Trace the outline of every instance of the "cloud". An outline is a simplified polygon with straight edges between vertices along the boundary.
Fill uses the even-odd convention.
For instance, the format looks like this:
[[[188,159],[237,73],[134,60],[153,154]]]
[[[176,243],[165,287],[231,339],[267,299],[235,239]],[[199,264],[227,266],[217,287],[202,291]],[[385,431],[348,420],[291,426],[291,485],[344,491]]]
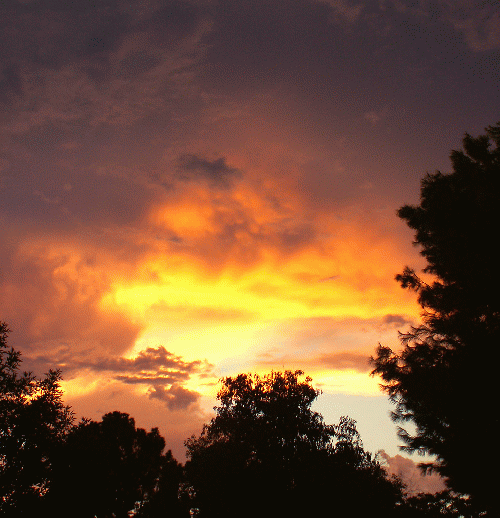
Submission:
[[[170,353],[162,346],[155,348],[148,348],[133,359],[115,358],[104,360],[100,359],[87,366],[98,371],[106,371],[117,380],[127,384],[142,385],[147,386],[149,397],[163,401],[171,411],[186,409],[198,400],[200,396],[197,392],[186,389],[183,385],[194,374],[208,375],[214,367],[206,362],[197,361],[186,362],[179,356]]]
[[[386,326],[397,327],[401,327],[411,325],[416,323],[411,319],[402,315],[393,314],[389,314],[384,316],[381,321],[382,325]]]
[[[38,3],[28,4],[9,10],[0,22],[0,45],[10,51],[0,78],[0,98],[10,102],[3,108],[9,115],[10,122],[7,127],[13,134],[20,134],[34,128],[55,124],[70,132],[75,126],[130,125],[148,115],[169,109],[171,98],[188,97],[193,90],[185,86],[192,74],[187,68],[196,64],[203,54],[202,37],[210,28],[202,11],[191,2],[170,2],[166,5],[151,3],[135,8],[120,8],[117,3],[83,10],[67,9],[65,2],[54,0],[49,8],[41,10]]]
[[[390,314],[377,318],[345,318],[323,317],[287,319],[274,328],[269,328],[266,335],[266,341],[273,345],[263,349],[258,358],[258,365],[291,365],[295,368],[300,368],[308,372],[338,372],[343,370],[345,374],[353,372],[366,375],[373,369],[369,361],[378,342],[397,347],[397,330],[407,326],[414,321],[403,315]]]
[[[466,43],[470,49],[476,52],[482,52],[500,49],[500,9],[497,2],[480,2],[476,0],[469,0],[453,1],[446,0],[443,2],[446,9],[446,16],[448,20],[458,32],[462,33]]]
[[[195,361],[187,363],[183,361],[181,357],[176,356],[169,352],[161,345],[156,348],[148,348],[138,354],[134,359],[118,358],[99,359],[89,364],[95,370],[104,370],[119,373],[134,373],[135,377],[132,379],[138,379],[142,376],[149,379],[148,373],[153,372],[160,379],[162,375],[169,379],[179,379],[184,378],[192,372],[199,370],[203,363],[199,361]]]
[[[212,161],[193,154],[186,154],[179,157],[179,178],[185,181],[200,178],[208,180],[211,186],[222,188],[228,188],[232,179],[242,175],[236,168],[228,166],[224,157],[221,157]]]
[[[162,345],[155,348],[149,347],[142,351],[134,358],[126,358],[115,355],[103,356],[97,356],[86,351],[77,352],[67,347],[60,348],[52,347],[49,355],[39,354],[29,358],[26,363],[30,368],[34,368],[38,371],[58,368],[62,370],[64,379],[69,381],[85,373],[86,376],[97,375],[129,385],[142,386],[146,388],[150,398],[154,398],[165,402],[170,411],[185,409],[190,405],[198,400],[199,396],[197,392],[189,390],[183,386],[194,375],[205,377],[213,372],[213,366],[206,361],[199,360],[188,362],[184,361],[181,356],[175,355],[166,350]]]
[[[392,333],[397,329],[414,323],[412,319],[404,315],[389,314],[375,318],[362,318],[356,317],[346,318],[324,317],[296,319],[291,320],[286,324],[296,346],[314,343],[318,345],[325,345],[329,344],[330,348],[335,347],[336,338],[347,331],[361,333]]]
[[[336,23],[342,22],[355,23],[359,18],[363,10],[363,3],[356,3],[346,0],[316,0],[330,6],[333,12],[332,16],[332,20]]]
[[[469,49],[475,52],[482,52],[500,48],[500,10],[496,1],[488,2],[480,0],[439,0],[435,2],[430,2],[423,0],[416,2],[411,2],[400,0],[381,0],[379,9],[386,11],[389,6],[393,6],[398,13],[419,18],[421,22],[427,24],[437,19],[452,26],[457,32],[462,33],[465,42]]]
[[[204,306],[195,307],[191,305],[186,305],[170,304],[164,301],[152,304],[147,311],[148,316],[151,320],[160,322],[169,319],[173,319],[178,323],[186,322],[187,323],[199,323],[206,324],[227,322],[225,323],[246,322],[251,321],[255,316],[254,311],[232,308],[223,308]]]
[[[67,241],[61,236],[36,236],[24,235],[24,240],[19,242],[20,227],[14,226],[4,233],[4,246],[0,246],[0,258],[2,265],[2,274],[0,278],[0,310],[2,317],[10,323],[13,330],[13,341],[24,353],[46,347],[67,347],[73,351],[94,350],[123,352],[132,346],[140,330],[140,326],[130,321],[114,308],[102,313],[99,307],[99,301],[109,288],[112,273],[120,261],[105,249],[96,250],[91,243],[84,245],[78,244],[74,237],[65,236]]]
[[[293,200],[282,199],[287,193],[274,193],[271,188],[243,175],[241,168],[229,165],[225,158],[210,160],[191,154],[182,156],[180,167],[174,176],[180,181],[150,208],[147,223],[153,225],[157,234],[165,232],[171,237],[175,235],[183,253],[196,255],[214,271],[218,271],[229,263],[247,266],[258,263],[264,254],[289,256],[311,245],[317,239],[317,231],[313,222],[306,219],[295,209]],[[155,182],[164,183],[159,174],[155,176]],[[200,185],[200,180],[206,181],[210,189],[205,185]]]
[[[149,393],[149,397],[158,399],[165,402],[170,411],[183,410],[187,408],[198,400],[200,396],[198,393],[186,389],[179,385],[174,384],[167,388],[162,385],[154,385]]]
[[[329,368],[336,370],[342,370],[351,369],[360,372],[368,372],[372,370],[372,367],[369,363],[369,356],[347,351],[343,352],[321,355],[313,359],[314,364]]]
[[[420,493],[436,493],[446,489],[446,485],[445,480],[436,473],[428,474],[423,474],[414,461],[406,457],[400,455],[390,456],[382,449],[378,454],[383,466],[390,475],[394,475],[400,477],[407,487],[407,491],[411,496]]]

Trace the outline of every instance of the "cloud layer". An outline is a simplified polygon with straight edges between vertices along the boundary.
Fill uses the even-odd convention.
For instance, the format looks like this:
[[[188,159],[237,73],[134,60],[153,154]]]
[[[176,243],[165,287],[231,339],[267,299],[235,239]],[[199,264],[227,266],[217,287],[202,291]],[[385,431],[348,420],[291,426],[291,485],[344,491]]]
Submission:
[[[12,327],[11,344],[22,351],[27,366],[38,373],[57,365],[64,370],[66,396],[80,415],[115,410],[120,404],[142,424],[159,415],[176,446],[210,415],[219,376],[278,368],[303,368],[329,393],[378,395],[377,380],[370,378],[367,360],[378,342],[397,345],[397,331],[419,320],[419,309],[413,296],[400,290],[393,278],[407,263],[418,268],[424,264],[411,244],[411,234],[395,216],[397,207],[417,200],[420,178],[428,171],[448,169],[448,151],[457,146],[464,131],[476,134],[489,124],[498,106],[499,9],[496,4],[471,0],[429,2],[398,0],[278,0],[271,2],[237,0],[111,1],[93,6],[74,6],[60,0],[9,1],[1,5],[0,46],[7,50],[0,65],[0,317]]]

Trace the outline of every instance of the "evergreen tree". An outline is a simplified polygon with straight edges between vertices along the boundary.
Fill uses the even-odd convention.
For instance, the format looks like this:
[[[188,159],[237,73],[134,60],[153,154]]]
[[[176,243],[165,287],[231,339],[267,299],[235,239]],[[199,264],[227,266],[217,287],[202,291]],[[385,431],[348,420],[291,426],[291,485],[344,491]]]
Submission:
[[[498,450],[493,446],[492,439],[499,423],[498,415],[494,410],[497,374],[492,356],[500,342],[500,277],[497,271],[497,244],[494,235],[500,224],[500,123],[486,129],[486,134],[475,138],[466,134],[463,140],[463,150],[451,152],[453,172],[428,174],[422,181],[420,205],[404,205],[397,213],[415,232],[415,243],[428,262],[423,272],[430,278],[425,280],[409,267],[396,277],[403,287],[414,290],[423,309],[423,323],[400,336],[403,347],[400,353],[379,345],[372,374],[381,374],[385,389],[396,406],[393,418],[400,423],[411,421],[416,425],[416,434],[411,434],[400,428],[406,451],[435,455],[436,461],[421,467],[436,470],[448,480],[448,486],[456,492],[469,494],[479,507],[494,513],[498,506],[495,500],[496,484],[489,467],[498,465]]]

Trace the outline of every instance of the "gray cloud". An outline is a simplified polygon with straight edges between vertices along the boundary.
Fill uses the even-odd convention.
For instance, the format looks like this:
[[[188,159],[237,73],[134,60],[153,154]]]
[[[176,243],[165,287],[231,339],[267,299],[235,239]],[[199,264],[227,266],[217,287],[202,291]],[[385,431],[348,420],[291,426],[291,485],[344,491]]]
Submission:
[[[162,346],[141,351],[135,359],[117,358],[97,359],[91,362],[86,362],[82,365],[95,371],[106,371],[117,380],[127,384],[140,384],[148,387],[149,398],[162,400],[171,411],[185,409],[197,401],[200,397],[198,393],[189,390],[181,386],[194,374],[209,374],[212,370],[213,366],[204,361],[185,362],[180,356],[173,355]]]
[[[98,127],[104,125],[130,125],[148,115],[169,109],[171,98],[189,95],[184,87],[187,74],[187,67],[196,64],[204,52],[199,40],[209,26],[203,22],[205,15],[194,4],[187,2],[149,3],[125,8],[115,1],[80,9],[69,7],[66,1],[52,0],[49,5],[36,2],[24,3],[3,11],[0,20],[0,46],[9,50],[0,73],[0,101],[5,100],[4,108],[8,129],[17,134],[51,123],[58,125],[69,131],[76,126]]]
[[[241,173],[235,168],[228,166],[224,157],[221,157],[212,161],[193,154],[184,154],[179,159],[179,179],[184,180],[192,180],[201,178],[209,181],[212,186],[228,188],[233,178],[241,176]]]
[[[412,1],[408,0],[380,0],[379,7],[385,15],[390,8],[403,15],[413,17],[423,23],[432,23],[436,20],[450,24],[458,32],[462,34],[465,43],[472,51],[481,52],[500,48],[500,8],[496,0],[485,1],[481,0],[439,0],[432,2],[425,0]],[[330,0],[334,3],[338,0]]]
[[[134,359],[112,356],[96,356],[91,351],[85,350],[77,352],[67,346],[57,347],[53,343],[50,355],[39,355],[27,358],[26,364],[29,368],[39,372],[46,372],[50,368],[63,370],[63,379],[71,379],[83,372],[102,373],[117,381],[130,385],[142,385],[148,388],[149,398],[163,400],[170,410],[179,410],[184,409],[198,400],[200,394],[186,389],[183,385],[194,374],[205,376],[211,374],[213,366],[205,361],[198,361],[186,362],[180,357],[169,352],[162,346],[148,348],[140,353]]]
[[[115,372],[141,373],[148,377],[145,373],[153,371],[158,375],[176,373],[184,376],[202,367],[202,361],[184,362],[181,357],[173,355],[162,346],[155,348],[149,348],[139,353],[135,359],[117,358],[100,359],[92,363],[93,370],[103,370]]]
[[[149,398],[158,399],[165,402],[170,411],[182,410],[187,408],[198,400],[200,396],[198,393],[188,390],[177,384],[173,384],[167,388],[162,385],[157,385],[153,386],[149,393]]]

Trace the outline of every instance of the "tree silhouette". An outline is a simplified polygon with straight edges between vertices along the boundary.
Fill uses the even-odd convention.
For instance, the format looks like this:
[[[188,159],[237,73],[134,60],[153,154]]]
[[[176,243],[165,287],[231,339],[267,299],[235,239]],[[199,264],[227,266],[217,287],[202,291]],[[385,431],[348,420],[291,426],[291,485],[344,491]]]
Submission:
[[[184,478],[184,473],[183,466],[175,460],[170,449],[161,457],[160,468],[153,490],[148,492],[147,497],[141,504],[135,515],[140,518],[163,518],[166,516],[173,518],[189,518],[189,503],[186,498],[182,498],[181,491]]]
[[[220,406],[216,407],[216,416],[204,427],[199,437],[193,436],[186,441],[188,459],[186,473],[194,495],[193,506],[199,509],[200,517],[258,516],[312,516],[331,511],[333,506],[340,514],[349,512],[353,516],[363,516],[375,507],[387,516],[393,516],[401,497],[401,485],[393,480],[389,480],[380,465],[364,450],[353,420],[345,417],[335,426],[325,424],[321,415],[311,410],[311,404],[320,393],[311,386],[309,377],[301,381],[302,371],[272,372],[264,376],[242,374],[221,380],[223,385],[218,395]]]
[[[6,323],[0,323],[0,515],[7,516],[29,515],[39,509],[49,490],[53,474],[53,463],[55,452],[63,441],[73,422],[73,415],[69,407],[62,405],[59,383],[61,376],[59,371],[51,371],[42,379],[38,379],[30,372],[19,373],[21,356],[19,352],[7,347],[7,338],[10,331]]]
[[[49,494],[49,507],[61,510],[51,514],[57,516],[67,516],[67,509],[72,508],[72,516],[81,518],[106,517],[124,518],[129,516],[129,512],[136,508],[137,515],[146,517],[161,516],[156,513],[159,504],[168,506],[172,516],[180,516],[177,493],[182,473],[182,468],[173,457],[170,451],[163,455],[165,441],[156,428],[148,432],[141,428],[136,428],[134,419],[125,413],[113,412],[104,415],[101,422],[84,420],[72,430],[60,451],[53,487]]]
[[[481,518],[485,514],[475,509],[467,495],[457,494],[447,490],[433,494],[429,493],[420,493],[406,499],[405,504],[405,518],[418,518],[422,517],[431,518],[444,518],[448,517],[473,518]]]
[[[423,324],[401,335],[403,349],[399,353],[379,345],[372,374],[381,374],[385,389],[396,406],[393,416],[399,423],[411,421],[417,426],[415,435],[399,429],[407,451],[434,454],[436,463],[423,465],[434,469],[447,478],[449,487],[458,492],[470,494],[479,506],[494,512],[496,487],[487,467],[498,463],[498,451],[488,439],[499,424],[497,412],[493,412],[497,369],[490,357],[500,338],[500,277],[497,271],[497,245],[493,235],[500,222],[500,124],[486,129],[486,134],[475,138],[466,134],[463,140],[463,151],[452,151],[451,156],[453,174],[429,173],[422,181],[420,206],[403,206],[397,213],[415,231],[415,243],[428,262],[423,272],[431,279],[426,281],[408,267],[396,278],[405,288],[414,290],[423,309]]]

